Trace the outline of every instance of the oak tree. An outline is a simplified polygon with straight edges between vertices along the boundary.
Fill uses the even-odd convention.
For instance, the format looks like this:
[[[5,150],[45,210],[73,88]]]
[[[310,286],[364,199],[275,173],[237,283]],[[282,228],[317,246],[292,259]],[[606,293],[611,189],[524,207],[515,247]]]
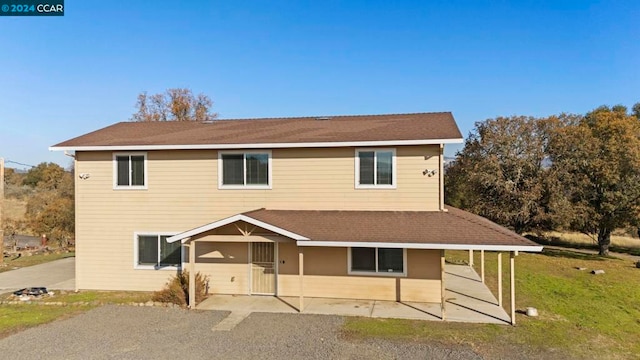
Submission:
[[[559,207],[550,205],[556,200],[553,189],[554,182],[550,181],[550,170],[546,165],[546,150],[550,132],[562,122],[559,118],[540,119],[522,116],[492,118],[476,124],[474,131],[469,136],[462,151],[458,153],[455,162],[447,168],[445,179],[445,198],[448,204],[466,209],[512,229],[519,234],[534,229],[551,228],[559,218],[552,212]]]
[[[570,228],[596,237],[600,255],[608,255],[611,238],[611,233],[617,228],[632,225],[637,226],[640,221],[640,122],[636,116],[628,114],[624,106],[607,107],[603,105],[585,116],[555,131],[550,141],[549,152],[552,168],[556,172],[562,195],[570,204]]]

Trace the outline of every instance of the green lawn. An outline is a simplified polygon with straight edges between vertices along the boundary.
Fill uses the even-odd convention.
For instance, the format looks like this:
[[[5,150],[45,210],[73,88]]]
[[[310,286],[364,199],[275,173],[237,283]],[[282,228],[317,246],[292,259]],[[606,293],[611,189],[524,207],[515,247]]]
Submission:
[[[515,350],[544,357],[607,358],[616,359],[634,358],[640,351],[640,271],[631,261],[597,257],[568,251],[546,251],[541,254],[531,254],[521,253],[516,259],[516,308],[522,310],[529,306],[536,307],[541,315],[535,319],[517,314],[517,326],[428,322],[401,320],[380,320],[364,318],[348,318],[343,329],[345,335],[360,338],[377,337],[471,345],[478,352],[488,357],[512,357]],[[497,254],[487,252],[485,267],[487,284],[495,294],[497,286]],[[509,302],[508,253],[503,258],[503,278],[504,304],[507,311]],[[447,252],[447,259],[459,261],[468,259],[467,252]],[[593,275],[588,272],[593,269],[603,269],[606,273],[602,275]],[[479,255],[476,251],[475,258],[476,269],[479,273]],[[587,267],[586,271],[578,271],[575,267]]]
[[[70,292],[55,294],[54,296],[35,301],[31,304],[12,304],[0,305],[0,338],[4,337],[25,329],[47,323],[58,319],[62,319],[79,314],[102,304],[118,304],[136,302],[145,302],[150,300],[152,292],[97,291],[81,291],[79,292]],[[69,306],[51,305],[41,305],[40,302],[61,302],[67,304],[74,304]],[[0,300],[13,300],[11,294],[5,294],[0,297]],[[77,305],[77,303],[88,303],[90,304]]]
[[[22,256],[14,260],[10,257],[4,258],[4,263],[0,267],[0,272],[14,270],[14,268],[19,268],[36,265],[43,263],[61,259],[75,256],[75,252],[70,252],[66,253],[62,253],[58,254],[53,253],[47,254],[41,254],[29,256]]]
[[[79,314],[94,307],[92,306],[55,306],[24,304],[18,305],[0,305],[0,339],[19,331],[53,321],[59,319]]]

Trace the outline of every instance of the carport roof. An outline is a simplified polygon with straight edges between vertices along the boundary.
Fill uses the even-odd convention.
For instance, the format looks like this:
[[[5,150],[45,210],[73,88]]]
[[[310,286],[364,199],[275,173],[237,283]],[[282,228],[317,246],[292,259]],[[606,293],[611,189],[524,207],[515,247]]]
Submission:
[[[169,238],[170,242],[184,240],[222,226],[240,221],[247,222],[297,241],[298,246],[386,247],[397,248],[481,250],[498,251],[519,251],[538,252],[542,250],[541,246],[487,219],[453,207],[446,207],[446,211],[364,211],[302,210],[275,210],[261,209],[243,213],[193,229]]]

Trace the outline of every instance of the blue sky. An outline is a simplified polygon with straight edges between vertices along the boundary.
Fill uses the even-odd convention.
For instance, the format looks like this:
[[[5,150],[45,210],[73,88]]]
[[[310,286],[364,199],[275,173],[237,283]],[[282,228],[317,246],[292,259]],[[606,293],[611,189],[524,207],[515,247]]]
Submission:
[[[543,116],[562,112],[583,113],[602,104],[623,104],[629,106],[640,100],[640,1],[241,1],[66,1],[65,17],[0,17],[0,157],[30,165],[49,160],[68,166],[71,161],[61,153],[47,151],[51,145],[131,117],[137,94],[145,90],[152,94],[173,87],[187,87],[210,96],[221,118],[264,117],[452,111],[465,137],[476,122],[496,116],[521,115]],[[448,147],[447,154],[452,155],[457,148]]]

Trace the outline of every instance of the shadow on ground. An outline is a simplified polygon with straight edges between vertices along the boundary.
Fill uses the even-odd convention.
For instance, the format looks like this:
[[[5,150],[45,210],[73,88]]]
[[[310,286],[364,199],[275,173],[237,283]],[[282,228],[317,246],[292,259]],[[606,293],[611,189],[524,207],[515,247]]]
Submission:
[[[542,251],[541,255],[545,256],[566,258],[573,259],[595,261],[603,261],[612,257],[602,257],[596,254],[590,254],[578,252],[568,250],[548,249],[546,248]]]

